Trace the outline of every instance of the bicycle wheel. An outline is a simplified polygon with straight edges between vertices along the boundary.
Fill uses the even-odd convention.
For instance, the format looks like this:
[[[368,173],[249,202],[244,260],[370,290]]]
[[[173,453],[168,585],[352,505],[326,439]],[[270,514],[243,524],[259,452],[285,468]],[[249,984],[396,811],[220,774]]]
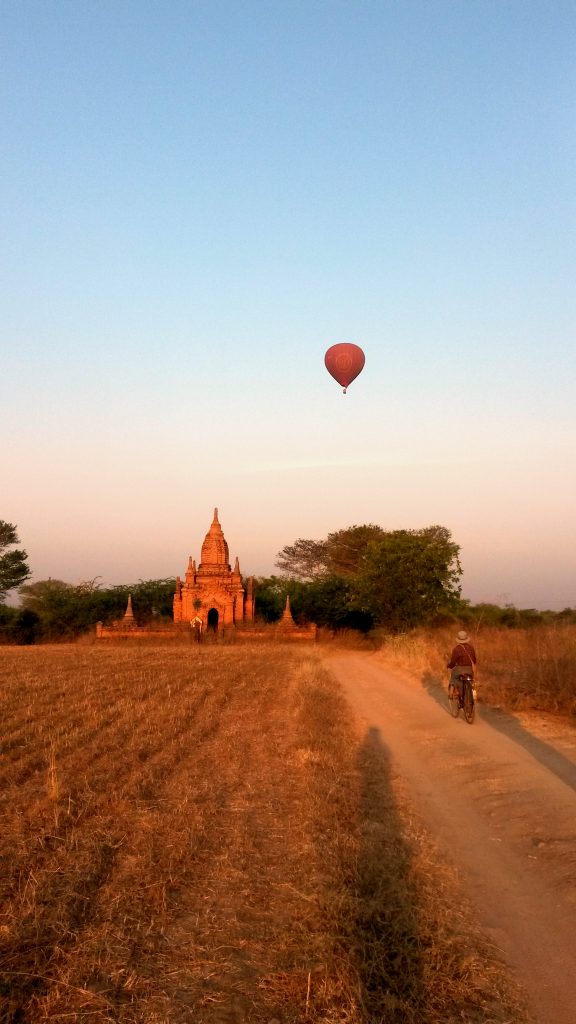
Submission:
[[[464,684],[464,692],[463,696],[464,714],[465,718],[468,724],[472,724],[475,716],[475,703],[472,685],[468,680]]]
[[[459,703],[459,692],[452,686],[449,688],[448,703],[450,713],[454,718],[458,717],[460,708]]]

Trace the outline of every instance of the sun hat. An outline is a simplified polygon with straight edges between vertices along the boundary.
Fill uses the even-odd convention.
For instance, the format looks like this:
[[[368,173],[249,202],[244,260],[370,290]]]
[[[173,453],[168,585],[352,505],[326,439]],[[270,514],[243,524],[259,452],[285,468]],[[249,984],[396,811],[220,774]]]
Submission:
[[[460,630],[457,635],[457,639],[461,642],[465,642],[469,640],[469,636],[465,630]]]

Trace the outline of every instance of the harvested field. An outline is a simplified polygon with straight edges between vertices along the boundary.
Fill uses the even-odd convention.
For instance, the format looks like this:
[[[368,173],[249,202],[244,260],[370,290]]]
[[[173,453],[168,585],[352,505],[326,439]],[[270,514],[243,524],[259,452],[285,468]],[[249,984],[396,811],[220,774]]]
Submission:
[[[341,693],[315,653],[291,647],[66,647],[0,649],[1,752],[0,1024],[35,1024],[40,1021],[139,1024],[213,1024],[323,1022],[422,1024],[524,1021],[515,993],[494,952],[477,929],[449,871],[437,861],[433,844],[403,802],[401,788],[369,737],[357,736]]]

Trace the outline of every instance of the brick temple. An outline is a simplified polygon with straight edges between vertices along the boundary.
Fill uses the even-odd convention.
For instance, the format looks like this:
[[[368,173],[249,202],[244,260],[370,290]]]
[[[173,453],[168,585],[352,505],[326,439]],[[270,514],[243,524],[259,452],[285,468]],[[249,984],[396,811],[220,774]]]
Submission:
[[[247,592],[243,587],[238,556],[232,569],[229,560],[229,549],[218,518],[218,509],[215,509],[212,523],[202,545],[199,566],[190,556],[184,580],[177,576],[173,607],[174,623],[191,623],[199,617],[203,630],[216,630],[235,625],[252,624],[254,619],[254,599],[252,578],[248,582]]]
[[[177,575],[173,604],[173,622],[165,621],[138,626],[129,596],[124,617],[108,624],[96,623],[96,637],[100,640],[190,640],[208,634],[213,642],[233,635],[237,641],[247,640],[288,642],[295,641],[315,641],[317,629],[314,624],[297,626],[293,620],[288,597],[281,620],[277,623],[254,625],[254,582],[252,576],[244,589],[238,556],[232,569],[229,559],[229,549],[218,518],[218,509],[215,507],[213,520],[201,548],[201,558],[198,568],[194,559],[190,556],[184,579]]]

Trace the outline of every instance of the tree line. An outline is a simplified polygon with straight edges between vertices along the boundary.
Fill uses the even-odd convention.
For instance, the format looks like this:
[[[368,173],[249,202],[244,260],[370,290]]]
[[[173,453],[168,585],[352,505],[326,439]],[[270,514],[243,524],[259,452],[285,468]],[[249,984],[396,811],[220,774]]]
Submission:
[[[277,553],[276,565],[280,574],[255,579],[256,617],[270,623],[279,620],[288,596],[296,622],[312,622],[332,630],[352,629],[366,633],[376,627],[395,632],[458,621],[464,624],[524,628],[551,622],[576,623],[576,610],[568,609],[558,613],[485,604],[475,605],[461,598],[461,577],[460,550],[447,528],[437,525],[418,530],[386,530],[374,524],[362,524],[335,531],[322,540],[300,538]],[[175,578],[142,581],[105,588],[95,580],[73,585],[54,578],[31,583],[26,551],[14,547],[19,543],[15,526],[0,520],[0,642],[17,643],[70,640],[92,629],[97,621],[110,622],[123,616],[130,593],[138,623],[171,619]],[[21,607],[8,607],[4,600],[10,590],[18,590]]]
[[[446,527],[433,526],[420,530],[403,530],[387,531],[374,524],[356,525],[331,533],[323,540],[299,539],[279,552],[276,563],[282,575],[259,581],[260,606],[267,602],[269,615],[277,610],[278,600],[285,592],[289,594],[294,616],[313,620],[319,625],[334,629],[349,628],[367,631],[376,625],[382,625],[391,631],[404,630],[455,613],[460,601],[460,579],[462,572],[459,559],[459,550]]]
[[[310,620],[334,630],[346,628],[367,632],[378,626],[390,632],[401,632],[421,626],[435,627],[455,622],[472,627],[528,628],[548,624],[576,624],[576,609],[567,608],[560,612],[525,609],[488,603],[475,604],[461,597],[461,575],[460,550],[447,528],[437,525],[418,530],[385,530],[376,524],[365,524],[335,531],[322,540],[299,539],[279,552],[276,563],[281,575],[258,580],[259,603],[269,619],[279,618],[288,595],[295,619]]]

